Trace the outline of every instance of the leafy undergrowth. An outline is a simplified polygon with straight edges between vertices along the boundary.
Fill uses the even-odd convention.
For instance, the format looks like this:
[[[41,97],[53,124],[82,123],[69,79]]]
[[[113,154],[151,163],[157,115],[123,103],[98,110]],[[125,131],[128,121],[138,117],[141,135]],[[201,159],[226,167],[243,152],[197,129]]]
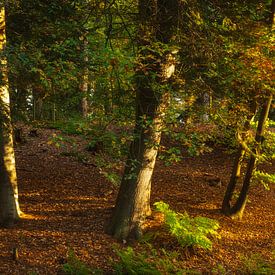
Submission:
[[[121,275],[125,274],[134,275],[142,275],[146,274],[151,275],[171,275],[175,274],[180,275],[202,274],[201,271],[183,268],[180,259],[178,252],[168,252],[164,249],[158,250],[154,249],[152,246],[147,244],[142,251],[135,251],[131,246],[123,249],[115,248],[115,251],[119,258],[116,262],[111,260],[113,264],[113,271],[107,273]],[[253,274],[255,275],[274,274],[274,262],[270,263],[266,261],[258,254],[254,254],[249,257],[243,257],[243,266],[237,270],[234,271],[239,274]],[[92,268],[80,261],[71,250],[70,252],[67,261],[63,266],[62,270],[65,275],[102,275],[106,273],[101,269]],[[231,274],[232,270],[227,270],[221,263],[207,272],[211,274]]]
[[[219,221],[219,232],[221,238],[214,240],[211,251],[198,249],[192,250],[182,248],[175,239],[163,226],[163,216],[156,212],[146,223],[144,242],[150,244],[136,243],[118,244],[114,239],[104,233],[114,205],[118,188],[107,179],[102,168],[110,165],[107,158],[98,160],[98,155],[86,150],[89,141],[78,135],[67,135],[55,129],[38,129],[35,137],[28,135],[30,129],[24,125],[25,142],[16,146],[16,156],[21,207],[26,215],[24,219],[12,228],[0,229],[0,274],[58,274],[67,263],[66,273],[77,274],[68,265],[79,265],[84,271],[87,266],[89,272],[101,272],[112,275],[118,264],[123,270],[127,262],[127,254],[136,262],[128,264],[140,265],[139,260],[147,262],[158,268],[165,275],[161,261],[167,261],[167,267],[171,265],[173,272],[206,272],[216,274],[233,274],[237,272],[245,274],[272,274],[274,218],[274,186],[268,192],[260,185],[253,185],[250,191],[249,202],[242,221],[233,221],[220,213],[220,206],[232,165],[233,157],[217,149],[201,156],[193,157],[183,155],[179,162],[167,167],[162,161],[158,161],[152,182],[152,203],[165,200],[176,213],[187,213],[191,218],[199,216]],[[209,175],[220,179],[221,184],[213,186],[209,182]],[[274,173],[274,162],[273,165],[263,167],[265,172]],[[16,248],[19,256],[15,260],[12,251]],[[119,176],[124,166],[118,165],[117,170]],[[68,262],[70,251],[74,253]],[[60,143],[59,148],[54,142]],[[257,259],[252,255],[259,255]],[[78,260],[73,262],[73,258]]]
[[[219,227],[218,222],[212,219],[201,217],[190,218],[186,212],[183,214],[175,212],[169,208],[169,205],[163,202],[155,202],[156,210],[164,214],[165,222],[171,235],[176,237],[180,245],[187,248],[190,247],[199,247],[205,249],[212,250],[212,241],[208,238],[209,235],[217,237],[221,237],[220,236],[217,231]]]

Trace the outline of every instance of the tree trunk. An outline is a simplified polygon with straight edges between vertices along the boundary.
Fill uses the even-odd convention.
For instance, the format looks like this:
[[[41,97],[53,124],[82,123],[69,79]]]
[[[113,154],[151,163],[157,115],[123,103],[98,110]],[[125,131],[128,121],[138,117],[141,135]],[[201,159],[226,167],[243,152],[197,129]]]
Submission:
[[[275,0],[272,0],[270,12],[269,20],[269,24],[271,27],[271,29],[272,31],[275,24],[275,19],[274,15],[275,11]]]
[[[257,155],[259,155],[260,148],[263,141],[264,129],[265,124],[268,117],[269,112],[272,100],[272,95],[269,96],[269,97],[263,105],[260,115],[256,134],[255,139],[256,144],[252,155],[251,153],[250,159],[248,163],[247,169],[244,180],[243,185],[238,198],[236,202],[230,211],[230,215],[231,217],[241,219],[243,215],[243,211],[244,211],[247,199],[248,192],[250,187],[251,180],[253,173],[254,170],[256,166],[257,159]]]
[[[10,110],[10,102],[8,88],[7,66],[7,62],[5,58],[1,58],[0,100],[0,170],[0,224],[3,226],[7,226],[12,225],[15,221],[19,220],[20,215],[20,211],[18,199],[17,177],[16,173],[15,160],[13,145],[13,140]],[[5,29],[5,11],[3,5],[0,8],[0,50],[1,56],[4,52],[6,42]]]
[[[88,41],[86,37],[84,37],[83,40],[83,46],[84,64],[83,71],[80,88],[82,94],[81,105],[81,111],[83,118],[87,118],[88,114],[88,97],[89,83],[89,79],[88,60],[88,52],[87,54],[88,48]]]
[[[224,197],[222,205],[222,212],[227,215],[231,214],[230,213],[231,207],[231,202],[236,186],[238,181],[241,177],[241,170],[242,162],[244,157],[245,151],[241,145],[240,146],[238,150],[237,155],[236,157],[231,175],[230,181],[227,187]]]
[[[230,217],[238,219],[242,219],[243,213],[246,205],[248,192],[250,187],[251,179],[256,165],[257,159],[258,154],[259,156],[260,147],[263,140],[264,130],[265,123],[268,117],[269,112],[272,100],[272,96],[271,94],[267,100],[263,104],[258,123],[255,139],[256,144],[254,149],[251,155],[248,163],[246,172],[241,190],[237,200],[235,204],[232,207],[230,203],[237,181],[240,176],[241,163],[244,155],[244,149],[240,146],[235,162],[232,173],[231,178],[226,191],[223,202],[222,207],[222,212]]]
[[[139,58],[137,63],[136,78],[137,89],[136,96],[136,124],[134,132],[134,140],[131,144],[128,158],[122,180],[113,215],[107,231],[111,235],[120,240],[124,240],[130,237],[139,238],[142,233],[142,225],[146,217],[151,214],[150,204],[151,180],[156,160],[158,149],[160,142],[164,116],[169,103],[170,95],[168,89],[168,82],[174,71],[175,65],[175,58],[172,52],[164,51],[159,47],[160,43],[168,43],[170,39],[172,22],[176,16],[177,1],[139,0],[139,7],[140,16],[139,51]],[[166,23],[161,29],[162,24],[164,19]]]

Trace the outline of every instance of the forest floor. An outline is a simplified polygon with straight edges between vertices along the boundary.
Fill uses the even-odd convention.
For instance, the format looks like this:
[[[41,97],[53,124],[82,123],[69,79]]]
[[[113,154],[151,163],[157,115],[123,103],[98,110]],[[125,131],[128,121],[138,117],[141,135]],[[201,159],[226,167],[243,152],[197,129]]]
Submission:
[[[73,250],[78,258],[90,266],[103,269],[106,274],[111,274],[112,259],[118,259],[113,246],[127,247],[128,244],[120,244],[110,236],[104,233],[104,229],[108,223],[115,201],[118,188],[106,180],[101,170],[95,163],[95,156],[84,150],[85,142],[79,136],[70,136],[78,145],[78,150],[83,150],[88,157],[85,162],[79,161],[75,154],[68,153],[75,148],[58,146],[52,142],[62,132],[52,129],[38,129],[38,136],[29,137],[29,127],[22,127],[26,141],[16,145],[16,157],[21,208],[27,216],[19,223],[10,228],[0,229],[0,274],[58,274],[66,260],[69,250]],[[248,203],[242,221],[233,220],[221,214],[220,208],[226,186],[229,179],[233,157],[219,148],[212,152],[196,157],[185,156],[181,161],[168,167],[161,161],[157,161],[152,183],[152,203],[161,200],[169,204],[171,208],[179,212],[187,211],[190,216],[203,216],[216,219],[220,224],[219,232],[222,238],[214,241],[213,250],[194,253],[181,253],[181,263],[185,268],[199,271],[204,274],[221,274],[226,270],[228,274],[244,274],[248,273],[247,265],[254,264],[249,260],[258,255],[270,264],[274,263],[274,205],[274,187],[269,192],[260,185],[253,185],[251,189]],[[168,250],[178,249],[172,240],[159,237],[156,245],[156,249],[164,248]],[[210,174],[221,179],[221,185],[211,186],[208,180]],[[150,222],[151,230],[158,230],[161,226],[156,216]],[[16,247],[18,251],[18,260],[13,259],[12,251]],[[275,168],[274,164],[265,168],[274,174]]]

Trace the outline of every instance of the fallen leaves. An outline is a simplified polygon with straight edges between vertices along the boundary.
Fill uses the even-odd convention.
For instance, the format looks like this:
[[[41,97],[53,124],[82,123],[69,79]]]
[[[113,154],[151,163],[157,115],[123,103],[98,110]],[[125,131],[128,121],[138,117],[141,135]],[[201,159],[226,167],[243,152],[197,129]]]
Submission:
[[[110,258],[117,259],[113,247],[117,242],[103,232],[110,217],[118,189],[105,180],[96,166],[87,166],[72,156],[65,156],[59,153],[61,149],[48,143],[49,137],[61,133],[48,129],[40,129],[38,137],[27,137],[26,142],[16,148],[20,199],[21,207],[24,213],[20,222],[12,228],[6,229],[0,229],[0,273],[7,274],[26,274],[33,272],[40,274],[57,274],[66,259],[69,249],[73,250],[78,258],[93,267],[101,268],[107,272],[111,270]],[[220,222],[222,239],[214,243],[213,252],[196,255],[182,255],[182,264],[187,267],[207,272],[219,264],[226,266],[232,272],[242,265],[241,258],[235,255],[246,255],[257,252],[267,258],[271,258],[272,242],[274,230],[273,220],[274,216],[274,189],[268,192],[263,190],[259,187],[253,187],[243,221],[239,222],[231,220],[220,213],[219,209],[231,170],[232,158],[221,151],[217,150],[199,157],[189,157],[167,168],[162,162],[158,162],[153,179],[152,204],[156,201],[162,200],[170,204],[171,208],[179,212],[187,211],[191,217],[199,215],[216,219]],[[167,249],[174,249],[176,244],[160,230],[164,219],[156,213],[145,223],[146,230],[159,233],[159,246],[166,245]],[[218,187],[209,185],[208,178],[221,180],[222,185]],[[78,137],[70,136],[81,148],[85,148],[85,142]],[[86,152],[87,161],[95,163],[93,155]],[[15,246],[19,257],[14,262],[12,250]],[[29,129],[23,129],[27,134]]]

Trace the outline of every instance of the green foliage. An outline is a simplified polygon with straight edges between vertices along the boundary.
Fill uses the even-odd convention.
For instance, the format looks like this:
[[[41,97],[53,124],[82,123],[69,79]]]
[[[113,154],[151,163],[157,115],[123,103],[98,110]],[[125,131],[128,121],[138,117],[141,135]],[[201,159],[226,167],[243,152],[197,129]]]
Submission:
[[[64,273],[67,275],[90,275],[94,274],[99,275],[104,273],[101,271],[102,270],[92,269],[89,267],[76,257],[75,253],[71,250],[70,249],[67,261],[68,262],[64,264],[62,268]]]
[[[226,270],[223,265],[219,264],[213,269],[212,268],[212,272],[211,274],[223,275],[228,274]]]
[[[262,159],[265,161],[269,161],[275,159],[275,145],[274,147],[275,141],[275,132],[269,131],[270,130],[266,131],[266,132],[262,146]],[[269,121],[266,126],[267,127],[272,127],[272,123],[275,123],[271,121]]]
[[[96,129],[96,128],[92,130],[92,134],[90,136],[90,141],[87,147],[87,149],[92,151],[97,147],[101,147],[99,151],[104,152],[113,158],[118,159],[122,159],[120,158],[125,157],[128,150],[128,146],[129,136],[127,137],[124,132],[119,133],[115,133],[115,132],[111,130],[101,129]]]
[[[253,179],[260,182],[265,188],[265,189],[270,190],[269,183],[273,183],[274,185],[275,181],[275,174],[271,174],[260,171],[255,171],[253,174]]]
[[[186,212],[185,214],[177,213],[170,209],[168,204],[161,202],[157,202],[153,205],[155,205],[157,210],[164,214],[165,218],[165,223],[168,229],[172,236],[174,236],[183,247],[199,247],[204,249],[211,250],[212,248],[212,242],[208,236],[220,237],[217,231],[219,227],[218,222],[212,219],[207,218],[203,217],[199,217],[191,218]]]
[[[100,174],[104,176],[109,182],[118,187],[121,181],[121,177],[118,172],[116,168],[118,168],[118,164],[110,161],[110,159],[108,160],[104,155],[100,154],[99,153],[96,157],[95,162],[96,160],[96,165],[99,169],[100,170]]]
[[[116,264],[115,265],[115,270],[117,274],[146,274],[159,275],[161,274],[158,270],[155,262],[149,262],[148,259],[148,255],[144,253],[135,253],[133,249],[134,248],[129,247],[125,250],[119,251],[117,251],[117,253],[120,258],[120,262]]]
[[[275,264],[274,259],[273,262],[269,262],[263,259],[263,257],[259,254],[254,254],[249,257],[242,257],[243,267],[240,271],[243,273],[247,274],[258,275],[264,275],[275,274],[274,264]]]
[[[84,118],[76,117],[71,117],[70,119],[66,120],[62,120],[53,122],[49,124],[49,127],[60,130],[64,133],[74,135],[74,134],[79,135],[85,135],[89,134],[91,130],[89,121],[82,119]]]
[[[123,250],[116,250],[117,255],[119,256],[120,260],[114,264],[115,274],[119,274],[142,275],[146,274],[155,275],[167,274],[168,275],[176,274],[180,275],[189,274],[200,274],[194,271],[183,269],[178,266],[177,257],[178,257],[177,253],[169,253],[164,250],[158,251],[150,246],[148,246],[148,251],[135,252],[133,248],[129,247]]]
[[[90,274],[90,269],[82,262],[77,258],[72,250],[71,251],[70,249],[69,254],[67,261],[68,262],[63,265],[63,269],[64,273],[70,275],[68,274],[74,275],[78,274],[85,275]]]
[[[170,147],[170,148],[161,153],[161,156],[160,154],[159,159],[164,160],[165,165],[168,166],[172,164],[180,161],[181,159],[181,153],[180,149],[179,149],[175,147]]]

